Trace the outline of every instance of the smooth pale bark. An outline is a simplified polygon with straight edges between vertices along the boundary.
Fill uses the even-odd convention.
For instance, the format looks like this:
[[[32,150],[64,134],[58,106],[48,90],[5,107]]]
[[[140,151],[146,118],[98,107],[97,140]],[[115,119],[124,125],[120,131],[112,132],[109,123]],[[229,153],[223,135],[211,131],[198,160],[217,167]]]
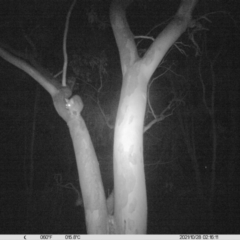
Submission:
[[[67,124],[69,128],[73,143],[80,181],[80,183],[84,206],[87,231],[90,234],[106,234],[108,231],[108,220],[106,202],[104,190],[103,188],[99,165],[88,130],[82,117],[81,112],[83,108],[83,104],[81,98],[76,95],[71,98],[72,92],[68,87],[62,87],[60,83],[50,77],[50,74],[46,76],[29,64],[21,59],[0,48],[0,56],[7,61],[20,69],[24,71],[34,79],[48,91],[52,98],[56,110],[59,115]]]
[[[84,206],[87,231],[88,234],[107,234],[107,211],[105,195],[102,183],[99,166],[96,154],[88,131],[84,121],[80,114],[83,107],[83,104],[79,96],[74,96],[70,101],[67,106],[70,113],[70,118],[67,122],[69,128],[73,143],[76,158],[79,177]]]
[[[153,43],[142,59],[139,58],[134,40],[133,35],[129,28],[125,14],[125,9],[131,1],[119,0],[115,0],[111,6],[111,23],[119,51],[123,78],[121,93],[115,128],[114,145],[114,215],[108,214],[107,210],[106,201],[101,178],[98,161],[87,129],[84,121],[81,115],[83,104],[79,96],[73,96],[70,100],[69,98],[72,94],[69,88],[60,86],[58,82],[46,76],[29,64],[0,48],[0,56],[7,61],[26,72],[48,91],[52,98],[55,108],[58,113],[68,125],[72,139],[76,158],[85,212],[87,231],[90,234],[103,233],[111,233],[144,234],[147,230],[147,202],[143,155],[143,128],[147,97],[147,85],[151,76],[168,50],[177,39],[186,29],[191,24],[191,14],[197,0],[183,0],[177,13],[174,18]]]
[[[115,232],[122,234],[142,234],[146,233],[147,227],[147,202],[143,155],[143,128],[147,97],[147,85],[151,76],[168,50],[185,30],[191,22],[191,13],[197,1],[193,0],[183,0],[177,13],[174,18],[165,29],[161,32],[157,38],[152,44],[142,59],[139,58],[133,36],[127,22],[125,11],[129,1],[119,0],[115,0],[111,7],[111,22],[119,52],[123,78],[123,82],[122,87],[115,128],[114,143],[114,191],[115,197],[114,214]]]

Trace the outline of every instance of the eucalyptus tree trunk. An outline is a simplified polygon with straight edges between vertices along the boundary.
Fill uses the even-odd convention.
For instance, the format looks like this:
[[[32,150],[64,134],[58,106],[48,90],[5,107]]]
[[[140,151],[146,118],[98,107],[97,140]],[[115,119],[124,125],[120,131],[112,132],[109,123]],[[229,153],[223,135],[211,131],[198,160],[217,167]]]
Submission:
[[[147,201],[144,169],[143,146],[144,119],[147,99],[147,86],[152,75],[155,70],[168,50],[188,27],[194,27],[194,22],[191,21],[191,15],[197,0],[182,0],[179,8],[174,18],[158,36],[143,57],[139,58],[133,34],[131,32],[127,22],[125,11],[131,1],[126,0],[114,0],[111,6],[110,13],[111,23],[119,51],[123,80],[121,94],[115,126],[114,145],[114,198],[111,193],[109,200],[106,200],[99,167],[96,154],[87,128],[81,113],[84,105],[79,95],[72,96],[72,92],[66,85],[66,78],[62,85],[50,75],[43,74],[35,65],[25,61],[1,48],[0,49],[0,56],[10,63],[23,70],[40,84],[51,96],[56,110],[60,117],[66,122],[70,132],[74,148],[84,205],[87,233],[92,234],[104,234],[108,233],[127,234],[145,234],[147,230]],[[108,207],[114,205],[114,211]],[[148,129],[154,123],[150,123]]]
[[[147,86],[153,73],[168,50],[191,23],[191,14],[197,1],[193,0],[183,0],[174,18],[162,32],[157,37],[143,57],[139,58],[133,34],[130,29],[127,22],[125,10],[130,1],[117,0],[112,2],[110,17],[111,23],[119,51],[123,80],[120,99],[115,127],[114,142],[114,192],[115,196],[114,209],[114,221],[116,233],[136,234],[138,233],[142,234],[146,233],[147,227],[147,201],[144,169],[143,148],[143,140],[144,120],[147,98]]]

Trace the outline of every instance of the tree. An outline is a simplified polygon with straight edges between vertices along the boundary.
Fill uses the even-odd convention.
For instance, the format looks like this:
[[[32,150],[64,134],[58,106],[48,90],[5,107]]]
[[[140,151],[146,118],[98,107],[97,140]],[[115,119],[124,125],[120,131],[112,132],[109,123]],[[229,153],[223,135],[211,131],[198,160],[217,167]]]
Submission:
[[[47,73],[43,74],[38,65],[33,59],[27,59],[27,62],[0,47],[0,56],[7,61],[24,71],[37,81],[52,97],[54,106],[58,114],[68,125],[74,148],[84,206],[87,231],[90,234],[102,233],[135,234],[144,234],[147,230],[147,202],[143,152],[143,134],[145,129],[147,129],[162,118],[157,118],[147,126],[144,127],[144,119],[146,108],[148,89],[148,84],[152,75],[162,60],[168,50],[188,27],[195,27],[195,22],[191,19],[192,12],[198,0],[182,0],[177,12],[171,21],[153,42],[144,55],[140,59],[134,39],[134,36],[129,27],[126,16],[126,10],[131,1],[114,0],[111,5],[110,14],[111,24],[117,44],[119,53],[123,79],[120,99],[117,114],[114,133],[114,199],[112,193],[107,201],[105,195],[98,162],[96,154],[87,128],[81,113],[84,105],[79,95],[72,96],[72,92],[66,83],[66,48],[64,48],[65,60],[63,71],[62,85]],[[69,18],[73,4],[67,17],[65,32],[67,33]],[[114,211],[107,209],[107,203],[114,206]],[[66,34],[63,41],[66,42]],[[110,203],[114,200],[114,204]]]

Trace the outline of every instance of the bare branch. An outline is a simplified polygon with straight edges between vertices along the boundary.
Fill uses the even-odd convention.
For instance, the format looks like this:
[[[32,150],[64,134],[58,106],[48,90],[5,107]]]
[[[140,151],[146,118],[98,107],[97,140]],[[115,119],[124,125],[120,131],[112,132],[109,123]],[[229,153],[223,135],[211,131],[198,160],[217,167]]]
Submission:
[[[134,39],[140,39],[138,38],[143,39],[148,39],[154,41],[155,39],[154,38],[149,36],[150,37],[141,35],[139,36],[135,36]]]
[[[54,78],[56,78],[63,73],[63,70],[60,71],[54,75]]]
[[[144,132],[145,132],[153,126],[151,125],[153,125],[158,122],[162,121],[166,118],[172,115],[173,113],[174,108],[170,113],[166,114],[165,114],[171,107],[171,103],[169,103],[169,104],[158,117],[157,117],[144,127]]]
[[[90,98],[97,104],[100,111],[103,117],[105,122],[110,129],[114,129],[114,125],[110,124],[109,120],[107,116],[104,112],[104,110],[103,110],[99,101],[99,99],[95,100],[92,96],[88,95],[86,95]]]
[[[160,23],[160,24],[155,25],[146,35],[146,37],[149,38],[147,36],[149,36],[150,33],[154,30],[162,25],[166,24],[166,22],[167,22],[172,18],[169,18],[169,19],[165,21]],[[140,40],[137,44],[137,47],[142,41],[144,40]],[[152,38],[154,42],[155,38],[151,37],[149,37],[151,39]],[[135,38],[137,38],[136,35]]]
[[[187,47],[189,47],[189,45],[185,44],[182,42],[175,42],[174,45],[179,51],[180,53],[186,56],[187,56],[186,51],[185,53],[184,49],[180,48],[180,45]]]
[[[159,116],[156,116],[154,113],[155,119],[153,120],[148,124],[144,127],[144,132],[145,132],[153,126],[151,125],[153,125],[158,122],[162,121],[166,118],[172,115],[176,107],[176,105],[178,105],[184,102],[183,99],[175,97],[169,102],[169,103],[167,107],[163,110]]]
[[[151,79],[149,85],[148,83],[148,88],[147,99],[148,97],[147,101],[148,100],[147,102],[150,109],[150,111],[154,117],[155,119],[156,117],[156,116],[152,107],[151,103],[150,98],[149,99],[150,94],[149,92],[152,84],[155,80],[162,76],[167,72],[171,69],[170,68],[166,68],[166,70],[162,73],[154,78]]]
[[[109,119],[109,117],[107,117],[102,108],[99,102],[99,100],[98,98],[97,104],[103,117],[105,121],[105,122],[110,129],[114,129],[114,125],[110,124]]]
[[[83,204],[83,202],[80,191],[75,187],[73,183],[70,182],[65,184],[62,184],[62,175],[60,174],[56,174],[55,173],[54,178],[58,187],[69,189],[74,191],[76,194],[77,195],[76,206],[82,206]]]
[[[67,36],[69,25],[69,21],[71,14],[73,8],[76,2],[76,0],[74,0],[72,4],[71,5],[66,18],[65,28],[64,32],[63,45],[63,50],[64,60],[63,69],[62,82],[62,86],[66,86],[66,77],[67,71],[68,59],[66,45],[67,40]]]
[[[46,90],[47,90],[52,97],[58,93],[59,85],[59,83],[53,79],[48,78],[46,77],[41,73],[33,67],[26,62],[21,59],[18,58],[1,48],[0,49],[0,55],[3,59],[17,67],[25,72],[34,79]]]

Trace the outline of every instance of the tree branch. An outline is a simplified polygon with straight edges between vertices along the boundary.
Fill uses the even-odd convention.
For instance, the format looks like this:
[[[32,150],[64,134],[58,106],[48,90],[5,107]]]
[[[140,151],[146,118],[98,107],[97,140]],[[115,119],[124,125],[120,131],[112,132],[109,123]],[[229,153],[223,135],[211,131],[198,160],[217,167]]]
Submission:
[[[62,82],[62,86],[66,86],[67,82],[66,81],[67,68],[68,62],[67,50],[66,48],[67,36],[69,25],[69,21],[71,14],[73,8],[76,2],[76,0],[74,0],[72,4],[71,5],[66,18],[65,28],[64,33],[63,44],[63,48],[64,62],[63,67]]]
[[[0,49],[0,55],[3,59],[17,67],[25,72],[34,79],[46,90],[47,90],[52,97],[57,94],[59,89],[61,86],[56,80],[52,79],[46,77],[29,64],[23,60],[16,57],[10,53],[1,48]]]
[[[179,8],[175,16],[171,22],[167,25],[165,29],[161,32],[145,54],[142,60],[145,73],[150,78],[157,67],[165,55],[168,50],[187,28],[191,23],[191,15],[194,8],[198,0],[182,0]]]
[[[128,67],[132,65],[135,61],[139,59],[135,42],[134,41],[134,37],[129,27],[126,17],[126,9],[131,2],[131,0],[114,0],[111,6],[110,12],[110,16],[111,24],[117,44],[119,51],[122,70],[123,76],[128,68]]]

